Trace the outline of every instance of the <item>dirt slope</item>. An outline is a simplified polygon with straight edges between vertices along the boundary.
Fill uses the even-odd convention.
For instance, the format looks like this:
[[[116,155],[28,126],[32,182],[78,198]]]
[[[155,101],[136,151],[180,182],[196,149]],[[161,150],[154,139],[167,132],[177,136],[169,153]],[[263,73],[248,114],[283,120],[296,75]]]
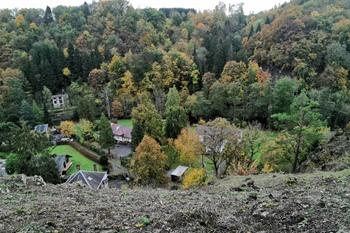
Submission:
[[[46,185],[38,178],[19,176],[0,179],[0,232],[126,232],[256,232],[350,232],[350,170],[346,170],[336,173],[318,173],[303,175],[263,175],[248,177],[231,177],[218,181],[214,184],[200,190],[192,191],[172,191],[161,189],[133,189],[93,191],[78,185]]]

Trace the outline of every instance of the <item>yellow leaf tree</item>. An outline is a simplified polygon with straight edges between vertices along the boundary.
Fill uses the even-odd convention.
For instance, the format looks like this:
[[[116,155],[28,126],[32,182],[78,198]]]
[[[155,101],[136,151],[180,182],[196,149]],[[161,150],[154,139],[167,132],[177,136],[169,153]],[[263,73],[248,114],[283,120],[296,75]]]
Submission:
[[[67,137],[71,137],[71,136],[75,135],[75,127],[73,122],[71,121],[63,121],[62,123],[61,121],[59,128],[61,133]]]
[[[160,146],[154,139],[149,136],[145,135],[140,143],[136,149],[135,156],[135,160],[133,166],[133,170],[135,174],[136,178],[136,182],[141,184],[148,185],[162,185],[167,183],[167,178],[165,174],[166,173],[165,169],[166,165],[166,157],[161,150]]]
[[[181,133],[178,137],[174,142],[174,144],[175,148],[179,151],[180,155],[180,159],[181,163],[185,165],[192,166],[198,161],[198,157],[202,154],[203,150],[203,147],[196,133],[191,131],[190,130],[185,128],[186,129],[182,129]]]
[[[201,168],[191,168],[186,174],[183,180],[182,184],[184,189],[186,189],[198,187],[203,186],[206,180],[206,174],[205,169]]]

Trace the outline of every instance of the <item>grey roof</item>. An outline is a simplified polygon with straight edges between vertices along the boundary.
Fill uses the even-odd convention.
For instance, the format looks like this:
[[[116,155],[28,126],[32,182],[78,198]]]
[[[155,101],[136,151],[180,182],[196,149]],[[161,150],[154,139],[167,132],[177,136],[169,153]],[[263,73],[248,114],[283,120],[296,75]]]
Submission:
[[[48,124],[44,124],[40,125],[36,125],[34,128],[34,131],[38,133],[47,133],[48,131]]]
[[[98,189],[100,188],[103,181],[108,180],[107,173],[108,172],[97,172],[83,171],[81,170],[70,176],[66,182],[71,184],[75,182],[81,182],[86,185],[90,188],[94,189]]]
[[[185,173],[188,168],[189,167],[183,166],[178,166],[171,174],[171,176],[175,176],[179,177],[183,176],[184,172]]]
[[[55,157],[56,167],[59,172],[62,172],[64,168],[64,164],[66,160],[66,156],[64,155],[59,155]]]

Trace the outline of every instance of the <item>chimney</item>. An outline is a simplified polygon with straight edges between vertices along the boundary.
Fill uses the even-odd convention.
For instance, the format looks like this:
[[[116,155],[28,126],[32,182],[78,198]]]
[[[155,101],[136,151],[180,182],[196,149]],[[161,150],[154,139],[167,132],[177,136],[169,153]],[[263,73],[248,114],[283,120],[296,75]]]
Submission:
[[[77,170],[79,171],[81,169],[80,164],[77,164],[76,167]]]
[[[96,171],[97,171],[97,165],[95,164],[93,164],[93,170]]]

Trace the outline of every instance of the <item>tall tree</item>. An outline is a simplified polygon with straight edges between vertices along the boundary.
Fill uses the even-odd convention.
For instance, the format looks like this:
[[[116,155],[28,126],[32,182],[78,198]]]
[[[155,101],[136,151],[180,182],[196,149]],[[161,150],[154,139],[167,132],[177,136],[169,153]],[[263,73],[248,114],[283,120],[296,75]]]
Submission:
[[[166,114],[165,129],[165,135],[170,138],[175,138],[180,134],[181,130],[181,129],[185,127],[187,123],[187,118],[186,113],[184,109],[180,104],[180,97],[178,92],[176,88],[174,87],[169,90],[167,97],[166,105],[166,111],[165,116]]]
[[[99,129],[99,142],[102,148],[108,149],[108,154],[111,155],[110,149],[116,144],[115,141],[110,123],[107,117],[103,114],[102,114],[100,118]]]
[[[54,20],[51,9],[49,6],[47,6],[45,12],[43,19],[43,22],[48,25],[49,24],[53,22]]]
[[[165,166],[166,168],[166,157],[161,150],[160,145],[152,138],[146,135],[145,135],[141,142],[136,149],[135,156],[135,160],[133,170],[136,176],[136,182],[146,185],[156,185],[156,186],[165,184],[167,181]]]
[[[162,119],[160,115],[151,101],[147,96],[143,96],[140,102],[137,107],[132,110],[132,117],[133,125],[137,127],[133,129],[138,131],[138,137],[132,138],[133,145],[137,146],[140,142],[140,138],[142,139],[144,135],[148,135],[160,142],[162,141],[163,137],[163,123]],[[136,134],[134,132],[133,136]]]
[[[300,163],[306,160],[308,153],[310,149],[315,143],[319,143],[323,138],[327,132],[326,127],[326,123],[321,120],[321,116],[318,111],[318,103],[311,100],[304,91],[303,91],[292,103],[290,112],[285,113],[281,113],[271,116],[278,121],[279,125],[285,129],[286,134],[288,138],[285,143],[289,144],[291,148],[293,148],[290,152],[293,157],[292,172],[297,172],[299,167]]]

